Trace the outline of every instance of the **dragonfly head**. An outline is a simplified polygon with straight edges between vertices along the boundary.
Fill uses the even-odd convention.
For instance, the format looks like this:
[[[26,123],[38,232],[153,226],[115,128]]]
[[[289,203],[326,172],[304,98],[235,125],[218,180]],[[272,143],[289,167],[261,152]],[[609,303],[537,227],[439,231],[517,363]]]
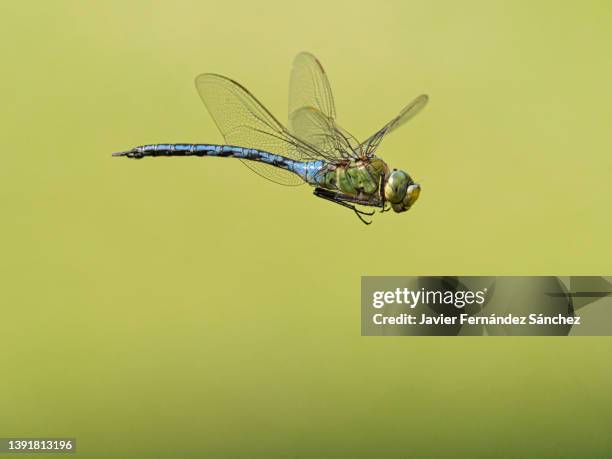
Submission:
[[[419,197],[420,191],[420,185],[413,182],[411,178],[406,172],[398,170],[394,170],[389,176],[384,188],[385,199],[390,202],[394,211],[399,213],[409,210]]]

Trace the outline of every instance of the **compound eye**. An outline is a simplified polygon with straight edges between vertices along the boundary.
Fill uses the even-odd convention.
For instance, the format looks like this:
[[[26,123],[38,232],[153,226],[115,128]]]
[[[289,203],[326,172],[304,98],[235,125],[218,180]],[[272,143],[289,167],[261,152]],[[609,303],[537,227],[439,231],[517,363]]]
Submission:
[[[404,198],[409,182],[409,177],[405,172],[397,170],[391,173],[385,185],[385,198],[391,203],[400,203]]]

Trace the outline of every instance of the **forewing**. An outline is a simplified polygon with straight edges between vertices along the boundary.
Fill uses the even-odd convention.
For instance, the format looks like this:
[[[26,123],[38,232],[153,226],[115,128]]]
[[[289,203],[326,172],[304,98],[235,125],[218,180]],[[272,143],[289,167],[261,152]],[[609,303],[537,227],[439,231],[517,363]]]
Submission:
[[[314,145],[330,159],[341,159],[358,156],[359,142],[347,131],[339,126],[335,121],[336,113],[332,91],[326,74],[320,62],[310,53],[302,52],[295,57],[290,78],[289,103],[289,129],[292,134]]]
[[[316,149],[312,146],[290,134],[282,125],[247,89],[231,79],[215,74],[201,74],[196,79],[196,87],[200,96],[224,138],[227,144],[257,149],[277,154],[299,161],[322,159]],[[254,161],[242,160],[244,164],[258,174],[276,183],[287,185],[298,185],[304,182],[300,177],[290,172],[267,164]]]
[[[361,144],[361,150],[365,152],[367,156],[373,156],[376,150],[385,136],[401,126],[416,115],[424,108],[428,101],[428,95],[421,95],[414,100],[409,104],[394,118],[373,135]]]
[[[311,54],[306,52],[302,52],[296,56],[293,63],[290,80],[289,99],[289,117],[294,112],[304,107],[312,107],[317,109],[324,115],[334,120],[336,116],[335,107],[331,88],[325,72],[319,61]]]

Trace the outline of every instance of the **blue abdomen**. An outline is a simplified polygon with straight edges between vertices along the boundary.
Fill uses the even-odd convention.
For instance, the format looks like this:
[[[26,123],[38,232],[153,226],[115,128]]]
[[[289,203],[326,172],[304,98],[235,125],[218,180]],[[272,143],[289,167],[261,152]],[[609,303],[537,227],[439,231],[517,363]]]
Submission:
[[[230,157],[263,163],[295,173],[305,181],[313,185],[319,185],[323,183],[323,178],[320,172],[327,164],[323,161],[299,161],[280,155],[260,150],[228,145],[204,144],[150,144],[136,147],[127,151],[113,154],[116,156],[126,156],[132,158],[154,157],[195,156]]]

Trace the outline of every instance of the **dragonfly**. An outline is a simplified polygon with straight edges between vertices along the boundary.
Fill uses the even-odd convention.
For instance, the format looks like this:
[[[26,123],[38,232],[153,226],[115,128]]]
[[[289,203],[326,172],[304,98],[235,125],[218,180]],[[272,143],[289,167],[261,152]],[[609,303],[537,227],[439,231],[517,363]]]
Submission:
[[[349,209],[364,223],[369,225],[376,209],[385,212],[392,209],[397,213],[408,211],[420,196],[421,186],[405,171],[391,168],[376,154],[383,139],[419,113],[428,102],[428,95],[420,95],[407,105],[390,121],[364,141],[360,142],[337,122],[336,109],[329,80],[319,60],[310,53],[302,52],[294,59],[290,77],[289,100],[289,114],[287,126],[278,121],[266,107],[242,85],[228,77],[207,72],[196,77],[195,84],[200,97],[225,140],[225,144],[166,143],[141,145],[112,155],[130,158],[188,156],[237,158],[254,172],[271,181],[286,186],[307,184],[314,188],[314,196]]]

